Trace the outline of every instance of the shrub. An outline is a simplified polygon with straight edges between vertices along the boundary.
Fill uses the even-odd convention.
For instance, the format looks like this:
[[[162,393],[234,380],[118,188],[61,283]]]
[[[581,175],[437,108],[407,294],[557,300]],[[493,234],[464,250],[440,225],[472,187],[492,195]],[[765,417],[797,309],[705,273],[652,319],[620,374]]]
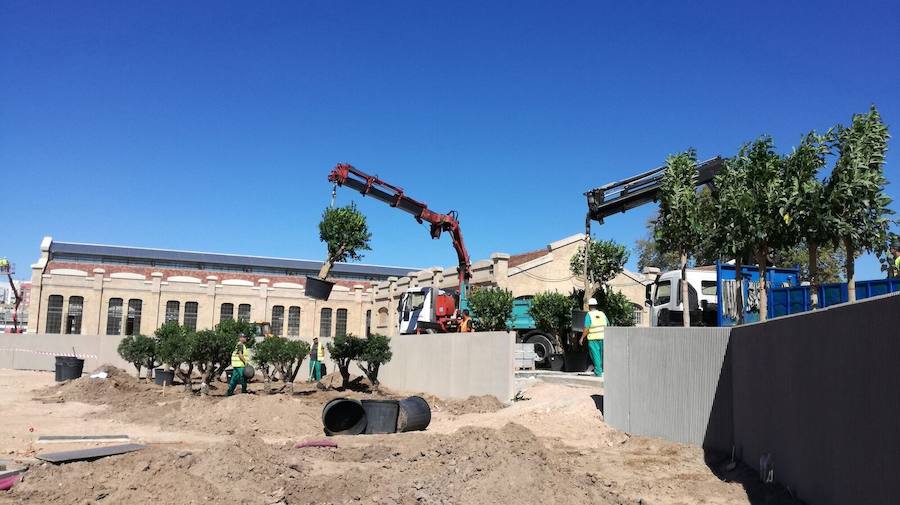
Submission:
[[[390,348],[390,338],[384,335],[378,334],[372,334],[368,338],[363,340],[364,344],[358,358],[360,364],[360,368],[374,387],[379,386],[378,376],[379,370],[381,365],[390,361],[392,357],[392,352]],[[366,364],[363,367],[362,363]]]
[[[206,386],[211,383],[213,379],[221,374],[231,363],[231,356],[238,342],[238,337],[227,331],[219,331],[218,326],[216,330],[201,330],[194,335],[193,350],[193,362],[202,375],[202,390],[206,393]]]
[[[119,355],[126,361],[134,365],[140,379],[141,368],[144,367],[148,368],[147,378],[150,379],[153,369],[157,363],[157,341],[153,338],[142,335],[132,335],[122,339],[117,349]]]
[[[490,287],[473,289],[469,296],[469,306],[477,328],[484,331],[505,330],[512,315],[513,303],[512,293],[508,290]]]
[[[349,370],[351,362],[358,359],[363,350],[365,341],[350,334],[346,335],[337,335],[332,342],[327,344],[327,348],[332,359],[336,362],[342,378],[342,388],[348,388],[350,380],[350,374]]]
[[[576,305],[570,296],[555,292],[545,292],[534,295],[529,312],[535,323],[536,327],[557,337],[557,343],[563,342],[562,336],[568,332],[571,326],[571,312]]]

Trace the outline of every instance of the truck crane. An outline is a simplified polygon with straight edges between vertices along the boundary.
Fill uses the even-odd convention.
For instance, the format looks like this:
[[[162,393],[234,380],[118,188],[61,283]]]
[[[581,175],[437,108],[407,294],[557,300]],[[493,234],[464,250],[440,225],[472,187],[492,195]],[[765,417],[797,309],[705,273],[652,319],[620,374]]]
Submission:
[[[404,334],[418,333],[451,332],[457,331],[461,320],[461,311],[467,309],[467,288],[471,275],[471,260],[463,239],[457,212],[452,210],[445,214],[437,213],[429,209],[425,203],[406,196],[404,190],[366,173],[348,164],[337,164],[328,175],[328,180],[336,186],[344,186],[358,191],[364,196],[369,196],[411,215],[420,224],[429,223],[431,239],[439,239],[444,232],[450,235],[458,260],[458,294],[438,289],[436,293],[429,287],[410,288],[402,294],[398,309],[400,332]]]
[[[15,270],[14,264],[10,263],[7,258],[0,258],[0,275],[4,274],[7,276],[11,291],[15,298],[14,307],[12,313],[13,329],[13,333],[19,333],[17,313],[18,315],[18,309],[21,302],[21,294],[17,288],[13,279],[13,277]]]

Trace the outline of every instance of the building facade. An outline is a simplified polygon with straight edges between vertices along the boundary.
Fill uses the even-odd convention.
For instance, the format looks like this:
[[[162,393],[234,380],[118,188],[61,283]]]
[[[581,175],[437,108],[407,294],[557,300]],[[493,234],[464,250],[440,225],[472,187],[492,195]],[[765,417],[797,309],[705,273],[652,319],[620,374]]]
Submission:
[[[317,275],[321,262],[312,261],[58,242],[48,237],[41,242],[40,258],[33,264],[29,332],[44,333],[125,335],[132,334],[149,334],[167,321],[176,321],[192,329],[212,328],[224,319],[242,319],[253,322],[270,322],[274,334],[292,337],[331,336],[341,333],[366,334],[371,328],[374,282],[407,273],[415,269],[361,264],[337,264],[331,274],[336,283],[329,301],[312,300],[304,295],[305,275]]]

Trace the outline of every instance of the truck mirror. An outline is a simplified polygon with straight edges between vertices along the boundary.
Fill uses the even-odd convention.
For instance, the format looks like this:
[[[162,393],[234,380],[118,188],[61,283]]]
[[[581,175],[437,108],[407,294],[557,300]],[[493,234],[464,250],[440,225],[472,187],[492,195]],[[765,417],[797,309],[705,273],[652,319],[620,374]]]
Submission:
[[[652,284],[649,284],[645,286],[645,305],[650,306],[652,306]]]

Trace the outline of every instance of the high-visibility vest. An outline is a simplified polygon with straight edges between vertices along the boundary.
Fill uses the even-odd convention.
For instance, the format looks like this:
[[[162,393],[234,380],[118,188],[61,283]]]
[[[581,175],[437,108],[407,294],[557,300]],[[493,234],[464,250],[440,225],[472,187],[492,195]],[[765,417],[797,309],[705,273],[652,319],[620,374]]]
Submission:
[[[325,356],[324,347],[321,343],[318,343],[311,353],[311,360],[316,361],[323,361]]]
[[[898,276],[900,276],[900,256],[899,256],[894,259],[894,264],[897,277]]]
[[[608,320],[606,316],[602,311],[596,310],[588,311],[588,316],[590,319],[590,325],[587,338],[589,340],[600,340],[604,339],[604,332],[605,328],[608,324]]]
[[[468,319],[464,319],[462,320],[460,328],[460,332],[471,332],[472,330],[471,324],[472,320],[470,318]]]
[[[238,343],[236,347],[231,356],[231,366],[234,368],[242,368],[246,366],[246,365],[240,358],[241,351],[243,351],[244,359],[249,363],[249,357],[247,354],[246,345]]]

